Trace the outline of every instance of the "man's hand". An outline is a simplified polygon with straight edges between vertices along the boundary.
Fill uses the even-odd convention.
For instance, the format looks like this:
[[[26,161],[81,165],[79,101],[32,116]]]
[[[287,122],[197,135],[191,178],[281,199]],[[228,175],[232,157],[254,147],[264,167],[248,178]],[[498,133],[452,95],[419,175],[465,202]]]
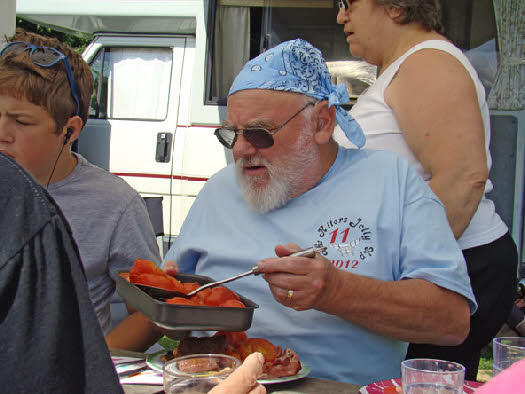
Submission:
[[[279,258],[267,258],[259,261],[258,266],[268,284],[276,301],[298,311],[313,309],[336,316],[382,335],[414,343],[430,343],[438,345],[456,345],[462,342],[468,334],[469,326],[469,307],[467,299],[460,294],[422,279],[409,278],[397,281],[386,281],[348,272],[337,268],[328,260],[319,254],[312,258],[304,257],[292,257],[288,254],[301,250],[296,244],[277,245],[275,251]]]
[[[291,253],[302,250],[299,246],[294,244],[288,244],[284,245],[278,245],[274,248],[278,258],[267,258],[259,261],[258,266],[264,276],[276,301],[286,306],[299,311],[315,308],[324,295],[332,277],[336,275],[335,268],[330,262],[320,254],[316,254],[313,258],[307,257],[289,257]]]
[[[173,260],[168,260],[163,264],[162,268],[164,272],[172,276],[176,276],[178,273],[178,268],[177,263]]]
[[[260,353],[256,352],[251,354],[244,360],[243,364],[226,379],[217,386],[212,389],[208,394],[262,394],[266,393],[265,387],[257,383],[257,378],[262,372],[264,361],[264,356]]]

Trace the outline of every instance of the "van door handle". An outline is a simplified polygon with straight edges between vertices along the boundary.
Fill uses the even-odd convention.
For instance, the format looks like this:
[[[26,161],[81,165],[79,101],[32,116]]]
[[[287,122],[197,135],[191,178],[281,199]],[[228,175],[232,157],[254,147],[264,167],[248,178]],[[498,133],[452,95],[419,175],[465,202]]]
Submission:
[[[157,137],[156,158],[154,159],[158,162],[162,162],[165,163],[170,161],[171,151],[171,147],[173,136],[171,133],[157,133]]]

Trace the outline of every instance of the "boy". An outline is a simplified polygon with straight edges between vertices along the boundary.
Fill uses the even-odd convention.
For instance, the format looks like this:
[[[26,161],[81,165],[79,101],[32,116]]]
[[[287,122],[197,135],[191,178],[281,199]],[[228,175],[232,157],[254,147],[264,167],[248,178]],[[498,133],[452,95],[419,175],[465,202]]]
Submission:
[[[138,257],[159,263],[160,259],[159,251],[145,205],[140,195],[121,179],[93,165],[80,155],[71,151],[71,145],[78,137],[87,120],[90,98],[93,91],[93,78],[90,68],[76,52],[56,40],[19,30],[0,53],[0,151],[13,158],[34,176],[37,181],[44,186],[60,207],[69,223],[78,246],[88,283],[90,297],[100,324],[109,346],[118,347],[118,337],[110,334],[110,299],[115,290],[115,276],[117,270],[130,268]],[[131,324],[137,329],[149,323],[140,313],[126,318],[121,324]]]

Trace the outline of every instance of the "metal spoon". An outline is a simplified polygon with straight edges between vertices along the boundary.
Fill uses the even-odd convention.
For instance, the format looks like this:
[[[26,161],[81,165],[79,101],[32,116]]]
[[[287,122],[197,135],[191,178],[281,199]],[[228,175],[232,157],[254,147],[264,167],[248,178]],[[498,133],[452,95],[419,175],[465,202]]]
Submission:
[[[134,284],[139,288],[144,291],[152,297],[158,299],[163,300],[175,297],[189,298],[195,294],[207,288],[211,288],[221,284],[230,282],[243,277],[253,275],[258,275],[261,273],[256,265],[251,270],[246,272],[220,281],[212,282],[206,284],[186,294],[178,291],[168,290],[162,288],[141,284]],[[288,256],[299,257],[314,257],[316,252],[322,252],[328,248],[324,246],[319,248],[311,247],[291,254]]]
[[[186,295],[189,297],[204,289],[214,287],[221,284],[230,282],[243,277],[251,275],[259,275],[260,273],[258,266],[254,266],[251,270],[241,274],[219,281],[209,283],[202,286],[193,291],[190,292]],[[312,247],[307,249],[290,254],[289,256],[298,257],[314,257],[315,253],[320,252],[326,250],[326,247],[316,248]]]

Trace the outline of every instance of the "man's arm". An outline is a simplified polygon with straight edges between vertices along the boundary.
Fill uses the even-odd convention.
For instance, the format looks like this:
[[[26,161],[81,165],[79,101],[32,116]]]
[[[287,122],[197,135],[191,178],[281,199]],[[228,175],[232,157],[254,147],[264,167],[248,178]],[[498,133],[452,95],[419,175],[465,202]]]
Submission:
[[[383,333],[389,336],[414,343],[431,343],[439,345],[456,345],[462,343],[469,331],[469,308],[467,300],[459,294],[440,287],[430,282],[419,279],[411,279],[386,282],[371,278],[355,275],[342,271],[337,271],[335,281],[336,285],[328,287],[325,296],[320,299],[317,308],[331,314],[337,315],[374,331]],[[336,292],[336,288],[341,287],[351,291]]]
[[[455,345],[461,343],[469,332],[469,306],[467,300],[460,294],[447,290],[427,281],[418,279],[409,279],[398,281],[385,281],[353,274],[335,268],[327,259],[318,254],[314,258],[296,257],[273,258],[261,260],[258,265],[265,277],[276,300],[284,305],[297,310],[315,309],[337,316],[383,335],[414,343],[431,343],[441,345]],[[300,249],[297,245],[276,246],[277,256],[285,256]],[[289,289],[294,290],[291,299],[287,298]]]

